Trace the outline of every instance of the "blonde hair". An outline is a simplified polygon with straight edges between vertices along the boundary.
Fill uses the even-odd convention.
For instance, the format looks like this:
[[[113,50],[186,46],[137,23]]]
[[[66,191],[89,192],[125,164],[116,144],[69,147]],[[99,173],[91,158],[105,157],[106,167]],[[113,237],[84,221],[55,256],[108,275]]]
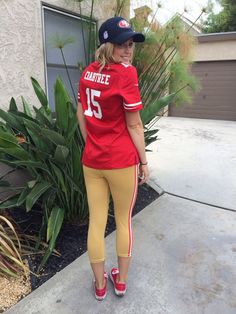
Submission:
[[[96,61],[98,61],[100,65],[100,72],[102,71],[105,66],[106,65],[110,63],[115,63],[114,57],[113,56],[114,44],[113,44],[109,42],[103,44],[96,50],[95,57]]]
[[[95,57],[96,61],[98,61],[100,66],[100,67],[99,71],[101,72],[105,66],[111,63],[117,63],[114,58],[113,55],[114,48],[115,46],[113,43],[107,42],[103,44],[96,50]],[[131,62],[133,58],[133,53],[130,61]]]

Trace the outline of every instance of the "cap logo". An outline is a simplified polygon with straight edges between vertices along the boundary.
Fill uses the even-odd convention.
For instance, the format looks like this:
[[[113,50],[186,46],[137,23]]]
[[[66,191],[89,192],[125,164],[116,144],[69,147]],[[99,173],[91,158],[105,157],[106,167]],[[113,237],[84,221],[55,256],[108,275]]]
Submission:
[[[125,28],[130,28],[130,24],[125,20],[121,20],[118,25],[120,26],[118,27]]]
[[[108,32],[106,30],[103,34],[103,38],[106,39],[108,38]]]

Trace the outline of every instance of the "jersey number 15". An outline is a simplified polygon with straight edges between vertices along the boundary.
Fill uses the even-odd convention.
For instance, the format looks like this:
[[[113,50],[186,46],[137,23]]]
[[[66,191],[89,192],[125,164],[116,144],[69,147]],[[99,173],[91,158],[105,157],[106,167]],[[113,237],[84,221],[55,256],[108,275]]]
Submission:
[[[96,90],[92,89],[86,88],[87,101],[88,109],[84,111],[84,114],[87,116],[91,117],[93,116],[99,119],[102,119],[102,111],[100,105],[94,98],[95,97],[100,97],[101,91]]]

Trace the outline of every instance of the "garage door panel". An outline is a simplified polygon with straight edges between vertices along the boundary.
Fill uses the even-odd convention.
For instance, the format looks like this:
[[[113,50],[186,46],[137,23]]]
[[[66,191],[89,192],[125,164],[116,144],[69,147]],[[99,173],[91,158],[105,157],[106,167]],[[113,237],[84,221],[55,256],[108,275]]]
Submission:
[[[233,98],[229,95],[213,94],[214,93],[210,94],[209,92],[206,94],[198,95],[198,97],[194,97],[194,102],[199,101],[199,100],[202,101],[206,102],[210,101],[214,101],[217,103],[214,105],[230,105],[227,103],[236,99],[234,98]],[[194,105],[198,106],[201,104],[195,104]]]
[[[192,68],[192,72],[198,79],[201,86],[199,90],[196,94],[192,95],[193,99],[193,103],[190,105],[185,105],[177,107],[171,104],[169,110],[169,115],[173,116],[215,119],[232,120],[236,120],[236,61],[212,61],[210,62],[199,62],[194,64]]]
[[[207,86],[204,87],[210,86],[214,86],[214,83],[216,86],[216,84],[221,87],[233,86],[234,85],[235,87],[235,81],[236,73],[235,76],[227,77],[219,77],[221,76],[209,78],[204,77],[204,78],[197,76],[199,77],[197,77],[201,84],[202,83],[207,83]],[[197,75],[195,74],[194,74],[195,76]]]

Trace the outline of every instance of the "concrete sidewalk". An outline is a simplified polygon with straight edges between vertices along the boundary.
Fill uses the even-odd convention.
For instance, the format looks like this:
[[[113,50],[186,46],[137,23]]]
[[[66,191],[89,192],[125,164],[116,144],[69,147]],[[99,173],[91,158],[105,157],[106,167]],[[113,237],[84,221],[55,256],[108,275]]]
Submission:
[[[201,180],[196,183],[194,175],[200,170],[198,150],[202,147],[200,143],[196,145],[194,136],[187,136],[196,120],[192,119],[170,118],[162,118],[158,124],[161,139],[154,147],[154,152],[149,154],[150,167],[152,171],[151,185],[157,188],[161,186],[165,193],[133,218],[134,236],[134,247],[132,264],[130,269],[127,295],[123,298],[117,298],[114,294],[110,282],[107,297],[103,302],[97,302],[93,296],[92,283],[92,276],[88,260],[87,254],[83,255],[12,308],[6,313],[27,314],[47,314],[55,313],[68,314],[72,313],[87,314],[117,313],[200,314],[230,314],[236,313],[236,270],[235,266],[236,250],[236,212],[196,202],[198,197],[201,202],[206,202],[233,209],[234,203],[234,192],[230,192],[227,196],[233,197],[218,204],[218,200],[222,199],[218,193],[208,189],[215,188],[215,179],[222,184],[226,193],[236,184],[233,175],[228,182],[229,172],[234,171],[234,161],[235,156],[231,144],[231,135],[226,135],[229,124],[232,134],[236,124],[225,122],[224,135],[225,142],[229,145],[224,161],[230,165],[225,174],[221,169],[212,175],[212,150],[205,150],[205,158],[201,159],[205,168],[209,170],[207,177],[201,175]],[[115,248],[115,232],[106,238],[107,258],[107,271],[116,264]],[[214,134],[217,138],[221,137],[222,128],[216,129],[217,122],[208,121],[215,124]],[[202,134],[206,134],[207,122],[201,123],[199,119]],[[186,162],[186,151],[192,150],[190,161]],[[186,200],[182,196],[191,198],[193,194],[196,201]],[[175,142],[170,132],[176,129]],[[179,192],[180,196],[172,196],[167,193]],[[204,199],[204,187],[209,199]],[[221,163],[217,167],[225,169],[225,165]],[[191,182],[191,190],[185,183]],[[166,161],[170,162],[170,170],[167,166]],[[181,145],[180,137],[185,138]],[[180,168],[181,160],[185,167]],[[201,137],[204,146],[205,140]],[[176,140],[179,144],[174,146]],[[219,148],[223,145],[220,141]]]
[[[201,119],[195,119],[168,117],[162,117],[158,122],[156,127],[159,129],[158,136],[159,140],[148,147],[154,151],[148,155],[151,171],[151,181],[162,188],[166,192],[198,201],[204,202],[208,204],[236,210],[236,122],[232,121],[224,121]]]
[[[91,271],[86,253],[16,305],[9,313],[22,314],[68,314],[77,313],[81,314],[124,313],[197,314],[201,313],[214,314],[232,314],[236,312],[236,271],[235,267],[236,249],[236,217],[235,213],[196,203],[171,196],[163,195],[140,213],[134,217],[133,221],[135,242],[133,256],[133,260],[129,276],[129,284],[126,296],[118,299],[114,294],[110,282],[107,298],[102,302],[96,301],[93,295]],[[115,238],[114,233],[106,238],[107,256],[107,270],[116,263],[114,252]]]

